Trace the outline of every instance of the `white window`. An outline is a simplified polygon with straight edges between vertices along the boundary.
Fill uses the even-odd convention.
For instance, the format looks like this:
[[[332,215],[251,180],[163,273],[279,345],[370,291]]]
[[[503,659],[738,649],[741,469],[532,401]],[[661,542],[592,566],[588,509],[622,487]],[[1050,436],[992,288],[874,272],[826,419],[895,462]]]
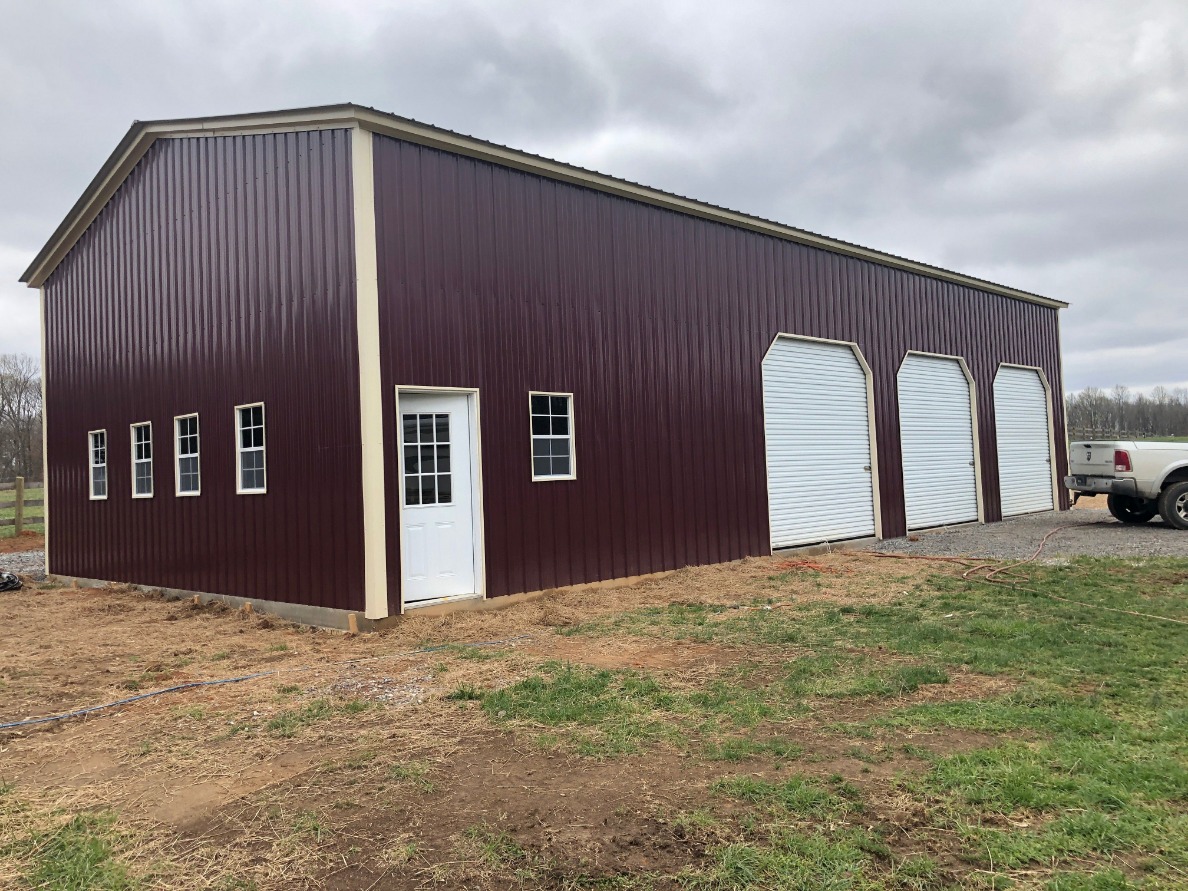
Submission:
[[[266,492],[265,422],[264,417],[264,404],[259,403],[250,405],[236,407],[237,444],[238,462],[238,478],[237,493],[242,494],[258,494]]]
[[[132,467],[132,498],[151,498],[153,494],[152,431],[151,421],[131,425]]]
[[[175,417],[175,453],[176,457],[175,474],[177,496],[196,496],[200,494],[199,435],[199,422],[197,414]]]
[[[530,396],[531,443],[532,449],[532,480],[564,480],[576,478],[574,447],[572,394],[532,392]]]
[[[90,495],[90,500],[105,500],[107,496],[107,437],[105,429],[88,432],[89,445]]]

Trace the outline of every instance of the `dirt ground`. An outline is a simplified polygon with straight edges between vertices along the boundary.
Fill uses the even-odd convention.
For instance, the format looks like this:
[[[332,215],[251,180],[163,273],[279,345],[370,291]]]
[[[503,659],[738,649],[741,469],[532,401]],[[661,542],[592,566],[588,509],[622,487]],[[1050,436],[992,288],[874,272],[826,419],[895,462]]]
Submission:
[[[771,758],[728,764],[693,761],[677,750],[602,760],[545,749],[493,726],[475,702],[449,701],[446,694],[463,686],[510,685],[549,659],[612,668],[646,668],[675,686],[714,675],[741,658],[728,647],[559,633],[571,625],[643,606],[683,602],[731,604],[762,591],[774,573],[798,573],[800,564],[771,557],[684,571],[630,588],[560,594],[501,611],[408,619],[389,632],[356,636],[319,631],[237,611],[160,600],[131,590],[34,587],[0,598],[0,627],[4,627],[0,722],[67,711],[177,685],[265,673],[247,681],[188,689],[123,705],[85,718],[0,732],[0,780],[38,808],[60,813],[110,809],[135,830],[135,843],[124,859],[153,865],[158,887],[352,888],[505,887],[485,866],[483,838],[514,837],[518,847],[555,862],[559,887],[568,869],[582,876],[680,868],[703,857],[705,841],[683,836],[675,816],[695,807],[709,780],[729,774],[779,775]],[[929,566],[841,553],[819,558],[795,598],[869,604],[898,596]],[[826,776],[841,772],[862,782],[888,776],[911,758],[870,763],[849,751],[846,743],[810,729],[822,720],[855,718],[854,705],[836,702],[787,727],[811,753],[807,770]],[[889,709],[915,698],[962,696],[1006,682],[970,675],[877,705]],[[981,744],[976,733],[917,740],[950,749]],[[498,653],[434,646],[493,641]],[[227,876],[250,876],[250,884],[226,886]],[[895,820],[910,819],[888,803]]]
[[[501,725],[463,690],[504,689],[554,663],[644,671],[672,691],[709,689],[716,677],[763,657],[738,647],[627,633],[570,634],[580,623],[615,621],[628,611],[674,605],[743,607],[765,597],[781,605],[835,604],[855,609],[892,603],[937,571],[937,563],[840,552],[814,558],[772,557],[684,570],[623,589],[561,591],[504,610],[409,617],[380,634],[351,635],[310,628],[243,611],[165,600],[125,588],[77,589],[42,583],[0,598],[0,724],[138,696],[144,692],[206,682],[67,721],[0,730],[0,791],[16,795],[29,815],[116,814],[123,837],[120,855],[157,888],[281,889],[568,888],[635,875],[673,875],[705,864],[716,831],[696,824],[712,784],[734,776],[780,781],[790,764],[768,755],[709,761],[671,743],[614,758],[586,757],[548,740],[546,726]],[[956,729],[892,730],[862,741],[827,731],[838,723],[864,720],[915,703],[961,701],[1010,693],[1017,681],[952,667],[946,682],[883,698],[813,698],[794,717],[758,728],[761,736],[797,743],[795,772],[856,787],[867,803],[863,818],[909,858],[928,816],[902,788],[903,778],[926,770],[928,753],[956,753],[994,744],[990,734]],[[942,876],[962,875],[960,842],[932,852]],[[0,888],[18,875],[0,844]],[[782,647],[780,659],[797,658],[793,648]]]
[[[40,550],[44,548],[44,535],[35,532],[27,531],[18,536],[9,533],[0,537],[0,554],[5,554],[21,552],[32,550]]]

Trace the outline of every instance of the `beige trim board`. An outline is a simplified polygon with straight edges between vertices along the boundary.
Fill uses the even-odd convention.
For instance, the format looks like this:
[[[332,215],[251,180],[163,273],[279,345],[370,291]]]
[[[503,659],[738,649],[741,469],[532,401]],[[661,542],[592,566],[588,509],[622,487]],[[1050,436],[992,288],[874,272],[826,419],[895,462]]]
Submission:
[[[365,598],[365,614],[367,619],[380,619],[389,615],[388,586],[385,471],[378,270],[374,192],[373,137],[369,131],[356,127],[351,132],[352,191],[356,280],[356,325],[359,377],[361,464]]]
[[[358,105],[339,105],[249,114],[135,123],[20,279],[35,288],[42,285],[156,139],[341,128],[360,129],[470,157],[706,219],[1019,300],[1057,309],[1067,306],[1064,302],[795,228],[492,143]]]
[[[40,332],[41,414],[43,505],[43,544],[46,573],[50,572],[51,549],[50,544],[50,480],[48,454],[48,419],[46,399],[47,389],[46,363],[47,349],[47,339],[45,309],[45,288],[38,288],[39,294]],[[90,467],[91,458],[90,453],[91,445],[88,433],[87,453],[88,475],[87,486],[89,495],[93,492]]]

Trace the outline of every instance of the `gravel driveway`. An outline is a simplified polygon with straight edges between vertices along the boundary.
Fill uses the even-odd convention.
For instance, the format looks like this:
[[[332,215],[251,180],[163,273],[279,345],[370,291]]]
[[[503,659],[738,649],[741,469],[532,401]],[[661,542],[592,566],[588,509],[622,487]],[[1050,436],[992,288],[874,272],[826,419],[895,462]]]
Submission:
[[[0,570],[21,575],[40,575],[44,574],[45,555],[43,550],[32,550],[6,554],[0,553]]]
[[[1069,526],[1053,535],[1045,546],[1043,556],[1161,556],[1188,557],[1188,531],[1174,530],[1158,518],[1145,525],[1127,526],[1115,521],[1105,509],[1080,508],[1066,512],[1049,512],[1012,518],[1002,522],[918,533],[920,541],[912,542],[905,538],[887,540],[872,546],[869,550],[939,556],[968,556],[981,558],[1020,559],[1031,556],[1045,534],[1058,527]]]

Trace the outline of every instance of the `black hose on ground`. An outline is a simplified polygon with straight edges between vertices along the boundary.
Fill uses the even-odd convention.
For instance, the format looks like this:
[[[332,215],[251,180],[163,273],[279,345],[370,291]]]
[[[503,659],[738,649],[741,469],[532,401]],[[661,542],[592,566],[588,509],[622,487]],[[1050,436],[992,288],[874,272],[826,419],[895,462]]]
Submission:
[[[22,587],[22,582],[16,575],[6,572],[0,572],[0,592],[6,592],[20,590]]]

